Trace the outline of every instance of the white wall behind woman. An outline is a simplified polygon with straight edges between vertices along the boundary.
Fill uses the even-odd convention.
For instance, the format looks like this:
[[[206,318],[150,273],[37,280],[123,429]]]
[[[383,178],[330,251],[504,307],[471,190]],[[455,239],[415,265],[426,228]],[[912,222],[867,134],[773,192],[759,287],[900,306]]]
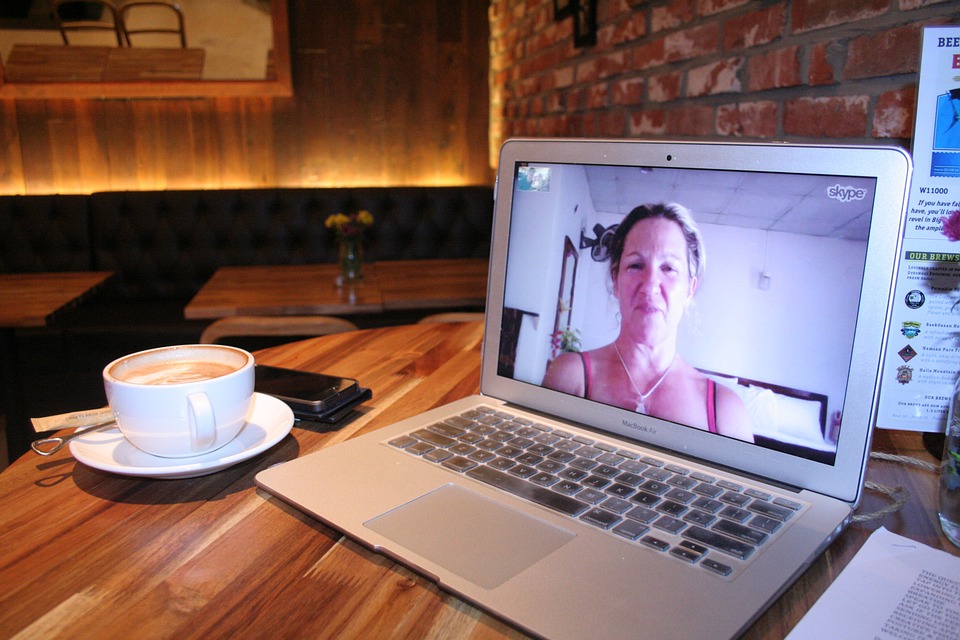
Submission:
[[[701,225],[708,254],[707,270],[695,300],[697,309],[688,319],[680,336],[681,352],[701,368],[829,395],[831,412],[841,408],[855,325],[866,242],[772,232],[719,225]],[[762,272],[769,276],[769,288],[761,290],[760,279]]]
[[[537,165],[551,168],[550,191],[524,191],[515,193],[510,232],[511,243],[508,262],[504,306],[521,310],[537,320],[525,319],[521,326],[515,366],[515,377],[537,383],[542,379],[550,355],[551,339],[556,319],[565,237],[569,237],[576,248],[586,216],[593,214],[589,189],[582,167],[558,165]],[[575,296],[581,291],[578,286]]]

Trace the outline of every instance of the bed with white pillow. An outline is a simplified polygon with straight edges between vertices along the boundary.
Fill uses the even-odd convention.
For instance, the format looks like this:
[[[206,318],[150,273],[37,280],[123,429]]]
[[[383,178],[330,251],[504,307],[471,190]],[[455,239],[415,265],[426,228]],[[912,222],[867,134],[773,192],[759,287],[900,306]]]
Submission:
[[[703,372],[711,378],[733,390],[743,401],[752,420],[755,441],[762,446],[826,462],[832,461],[836,448],[836,443],[830,439],[834,433],[833,420],[828,417],[828,397],[823,394],[760,381],[710,372]]]

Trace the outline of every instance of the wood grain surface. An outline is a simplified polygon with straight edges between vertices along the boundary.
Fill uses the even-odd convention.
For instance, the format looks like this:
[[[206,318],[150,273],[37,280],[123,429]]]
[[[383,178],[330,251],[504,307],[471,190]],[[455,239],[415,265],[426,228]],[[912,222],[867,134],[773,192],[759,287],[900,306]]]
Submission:
[[[193,48],[180,48],[126,47],[112,49],[104,68],[103,81],[161,80],[168,79],[191,80],[200,80],[202,76],[205,53],[203,49]]]
[[[187,480],[166,481],[114,476],[89,469],[63,452],[46,459],[27,453],[0,476],[0,637],[192,638],[519,638],[523,635],[388,559],[366,550],[253,486],[257,471],[378,428],[478,390],[482,328],[479,323],[414,325],[326,336],[257,352],[258,362],[355,377],[374,390],[374,398],[337,431],[298,423],[288,437],[266,453],[213,475]],[[827,587],[872,531],[881,526],[939,548],[948,545],[937,533],[933,474],[885,462],[871,465],[868,477],[909,488],[912,497],[904,510],[880,520],[852,525],[748,632],[747,638],[782,638]],[[877,447],[925,457],[918,434],[883,432],[877,437]],[[886,505],[885,500],[868,494],[863,511]]]
[[[59,312],[76,303],[102,284],[110,276],[110,272],[64,272],[62,273],[40,273],[0,274],[0,327],[11,328],[44,326]]]
[[[77,46],[17,44],[12,49],[4,67],[6,82],[98,82],[102,80],[105,67],[111,52],[116,47],[100,46]]]
[[[364,264],[364,280],[348,286],[340,286],[335,283],[339,268],[336,264],[221,267],[184,308],[184,316],[190,319],[210,319],[240,315],[304,315],[313,314],[344,315],[395,310],[446,308],[468,306],[482,307],[485,301],[488,263],[486,259],[440,259],[436,260],[387,261]]]
[[[87,82],[149,80],[165,79],[198,80],[203,76],[204,49],[188,48],[114,47],[18,44],[13,47],[4,69],[7,82]]]

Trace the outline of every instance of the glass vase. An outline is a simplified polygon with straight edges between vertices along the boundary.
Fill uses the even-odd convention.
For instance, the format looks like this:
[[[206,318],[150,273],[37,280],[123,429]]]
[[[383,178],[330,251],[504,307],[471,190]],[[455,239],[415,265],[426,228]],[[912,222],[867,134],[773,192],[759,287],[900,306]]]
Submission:
[[[340,271],[337,277],[337,284],[341,286],[358,282],[363,279],[363,251],[362,244],[359,237],[346,237],[339,240],[339,263]]]
[[[960,546],[960,379],[954,389],[950,404],[944,442],[939,482],[939,517],[942,529],[946,538],[955,545]]]

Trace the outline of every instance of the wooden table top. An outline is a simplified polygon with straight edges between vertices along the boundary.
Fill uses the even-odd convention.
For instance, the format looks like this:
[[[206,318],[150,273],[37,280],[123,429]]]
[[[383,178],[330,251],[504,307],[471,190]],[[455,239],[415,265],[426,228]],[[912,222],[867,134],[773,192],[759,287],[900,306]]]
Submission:
[[[489,263],[487,259],[438,260],[380,262],[377,271],[377,279],[385,309],[400,309],[454,307],[461,306],[481,306],[485,303]]]
[[[129,81],[159,79],[178,79],[201,80],[205,53],[203,49],[189,48],[119,47],[70,45],[15,44],[4,66],[6,82],[76,82]]]
[[[104,68],[102,81],[129,81],[163,79],[198,80],[202,78],[205,53],[203,49],[187,48],[121,47],[112,50]]]
[[[439,259],[431,260],[387,261],[365,263],[364,279],[355,285],[339,287],[335,282],[339,266],[331,264],[221,267],[185,307],[184,314],[187,319],[211,319],[241,315],[344,315],[379,312],[387,310],[443,308],[484,305],[486,296],[488,260],[484,259]]]
[[[60,311],[78,301],[104,283],[111,274],[107,272],[64,272],[62,273],[38,273],[0,274],[0,327],[11,328],[44,326]]]
[[[5,81],[13,82],[96,82],[101,80],[111,50],[116,47],[100,46],[75,46],[18,44],[13,47],[7,60],[4,64]]]
[[[338,432],[299,423],[288,437],[266,453],[213,475],[185,480],[152,480],[108,475],[78,464],[66,450],[46,459],[27,453],[0,475],[0,614],[0,635],[55,636],[59,631],[74,637],[237,638],[286,637],[364,637],[523,638],[523,634],[442,590],[428,580],[360,546],[255,487],[253,479],[258,471],[383,426],[478,390],[482,327],[478,323],[413,325],[332,335],[259,351],[258,362],[356,377],[374,390],[374,398]],[[889,462],[872,462],[867,476],[870,480],[907,487],[913,497],[903,509],[882,519],[852,524],[814,565],[747,631],[746,638],[783,638],[835,578],[872,532],[881,527],[960,556],[940,535],[936,521],[935,474]],[[932,459],[922,448],[920,434],[884,431],[877,434],[875,449]],[[886,499],[869,492],[859,512],[868,512],[889,504]]]

